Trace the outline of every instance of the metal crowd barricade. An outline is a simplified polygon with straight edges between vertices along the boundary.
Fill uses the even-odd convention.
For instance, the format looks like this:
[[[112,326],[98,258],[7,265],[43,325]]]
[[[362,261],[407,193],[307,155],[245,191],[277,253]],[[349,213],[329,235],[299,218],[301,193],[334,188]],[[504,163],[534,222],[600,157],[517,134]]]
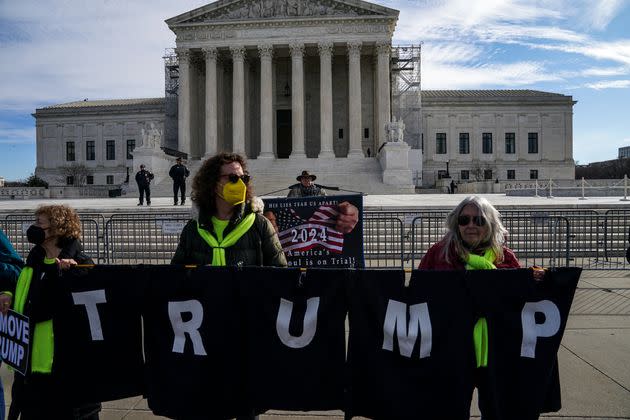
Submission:
[[[372,213],[364,213],[363,227],[364,249],[365,266],[368,268],[403,268],[403,257],[404,253],[403,236],[403,226],[401,220],[395,217],[381,217]]]
[[[507,244],[515,253],[523,266],[529,266],[538,265],[546,267],[565,266],[569,265],[569,226],[567,218],[556,216],[535,217],[509,216],[503,218],[503,222],[509,233]],[[417,267],[422,257],[433,244],[438,242],[443,238],[447,231],[444,217],[426,214],[414,218],[412,227],[411,242],[411,267]]]
[[[33,213],[13,213],[5,216],[4,220],[0,220],[0,225],[6,234],[11,240],[16,250],[21,257],[25,260],[33,246],[28,241],[26,234],[28,227],[34,223],[35,217]],[[99,221],[104,224],[104,218],[101,214],[85,213],[79,213],[81,224],[81,242],[85,253],[98,263],[102,262],[103,253],[101,247],[102,243],[101,230]]]
[[[106,223],[105,231],[107,263],[112,264],[169,264],[178,244],[180,234],[187,221],[191,218],[190,213],[174,212],[167,213],[144,213],[114,214]]]
[[[630,209],[616,209],[605,212],[604,233],[603,258],[599,264],[606,269],[629,269],[630,265],[626,258],[626,253],[630,246]]]

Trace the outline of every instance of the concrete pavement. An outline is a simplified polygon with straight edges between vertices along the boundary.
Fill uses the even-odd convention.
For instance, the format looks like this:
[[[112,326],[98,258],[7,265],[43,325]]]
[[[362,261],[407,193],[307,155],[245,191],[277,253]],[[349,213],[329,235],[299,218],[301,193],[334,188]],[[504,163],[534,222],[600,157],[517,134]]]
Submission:
[[[123,211],[163,211],[167,209],[179,210],[191,207],[191,200],[184,206],[173,206],[172,197],[158,197],[152,198],[152,206],[137,206],[138,198],[126,196],[115,198],[50,199],[32,200],[0,200],[0,212],[30,211],[43,204],[67,204],[80,211],[104,212]],[[582,200],[577,197],[511,197],[504,194],[478,194],[489,200],[493,205],[505,208],[543,207],[582,208],[630,208],[630,201],[623,201],[623,197],[592,197]],[[468,195],[465,194],[410,194],[406,195],[368,195],[364,197],[364,206],[369,209],[378,210],[442,208],[453,208]]]

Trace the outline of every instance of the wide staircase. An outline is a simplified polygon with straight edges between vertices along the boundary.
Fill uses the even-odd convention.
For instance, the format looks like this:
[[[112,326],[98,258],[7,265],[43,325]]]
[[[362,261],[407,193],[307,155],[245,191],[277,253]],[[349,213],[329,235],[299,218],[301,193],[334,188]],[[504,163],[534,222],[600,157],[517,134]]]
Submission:
[[[304,169],[317,176],[316,184],[337,187],[344,191],[329,191],[330,194],[342,194],[348,191],[375,194],[397,194],[414,193],[413,185],[403,186],[385,185],[382,180],[382,172],[379,161],[375,158],[344,158],[326,159],[292,158],[289,159],[252,159],[247,161],[248,169],[251,175],[256,195],[263,195],[276,192],[272,195],[282,196],[288,194],[288,187],[296,183],[296,178]],[[152,196],[172,196],[172,183],[169,177],[158,177],[156,173],[156,181],[152,186]],[[191,180],[201,165],[202,160],[190,160],[187,165],[191,172],[191,176],[187,185],[189,192],[191,187]]]

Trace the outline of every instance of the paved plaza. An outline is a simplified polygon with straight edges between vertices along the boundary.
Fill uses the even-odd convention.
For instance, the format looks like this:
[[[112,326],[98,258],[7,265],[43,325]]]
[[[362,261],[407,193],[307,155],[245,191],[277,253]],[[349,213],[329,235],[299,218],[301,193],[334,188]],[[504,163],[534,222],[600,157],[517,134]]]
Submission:
[[[145,211],[162,211],[166,208],[178,209],[191,207],[191,199],[187,200],[186,206],[173,206],[173,197],[153,197],[151,206],[138,207],[138,197],[128,195],[123,197],[111,198],[53,199],[29,200],[0,200],[0,213],[11,212],[22,212],[33,210],[38,206],[44,204],[67,204],[80,211],[101,212],[129,211],[133,209]],[[626,202],[623,197],[588,197],[583,200],[578,197],[513,197],[502,194],[477,194],[488,199],[493,205],[505,208],[552,207],[575,208],[618,208],[625,207],[630,208],[630,196]],[[404,195],[364,195],[364,207],[374,210],[429,208],[453,208],[468,195],[465,194],[408,194]],[[266,196],[270,198],[276,196]]]
[[[604,271],[584,270],[580,280],[559,354],[563,409],[557,413],[542,415],[546,419],[581,420],[586,419],[601,420],[630,419],[630,270]],[[126,212],[139,211],[136,198],[121,198],[60,200],[0,201],[0,213],[18,212],[22,213],[31,211],[41,204],[66,203],[82,211],[107,213],[121,211]],[[622,197],[605,197],[582,200],[571,198],[507,197],[503,195],[483,195],[495,205],[503,207],[518,208],[526,207],[603,208],[630,207],[630,202],[621,201]],[[372,209],[451,208],[464,198],[463,194],[443,195],[365,196],[365,207]],[[153,415],[141,397],[127,399],[105,403],[101,419],[125,419],[134,420],[160,418]],[[290,413],[271,410],[260,418],[263,420],[281,419],[310,420],[324,420],[343,419],[342,412]],[[151,212],[174,208],[170,197],[158,197],[152,200]],[[11,375],[4,366],[0,370],[5,389],[5,397],[10,401]],[[473,403],[472,418],[479,418],[479,413]]]

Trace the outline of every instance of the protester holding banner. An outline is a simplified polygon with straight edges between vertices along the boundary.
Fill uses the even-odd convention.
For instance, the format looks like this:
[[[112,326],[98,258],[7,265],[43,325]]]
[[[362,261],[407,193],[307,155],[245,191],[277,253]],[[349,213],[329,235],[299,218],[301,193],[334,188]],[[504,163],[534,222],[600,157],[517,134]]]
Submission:
[[[79,264],[93,264],[92,260],[84,253],[79,239],[81,234],[81,223],[75,210],[65,205],[49,205],[40,207],[35,211],[36,221],[26,232],[29,242],[35,245],[29,253],[26,263],[18,279],[13,310],[29,317],[31,337],[30,348],[31,359],[26,374],[15,373],[9,419],[15,419],[21,414],[21,420],[48,418],[81,419],[98,419],[100,404],[86,404],[76,407],[69,403],[60,385],[60,376],[54,366],[54,337],[52,316],[56,303],[55,296],[56,288],[52,280],[59,271],[68,269]]]
[[[298,197],[321,196],[326,196],[326,190],[313,183],[317,178],[315,174],[310,174],[308,171],[304,170],[301,174],[296,177],[296,180],[301,183],[291,186],[288,197]]]
[[[5,316],[11,305],[13,293],[15,289],[16,282],[23,264],[22,260],[13,247],[13,246],[2,230],[0,228],[0,312]],[[4,420],[5,416],[5,403],[3,386],[0,380],[0,420]]]
[[[189,264],[223,266],[245,266],[249,265],[266,266],[286,266],[287,262],[275,230],[270,222],[262,215],[263,207],[262,201],[254,196],[244,158],[237,154],[221,153],[204,161],[193,181],[192,201],[199,215],[187,223],[181,234],[179,243],[171,262],[175,264]]]
[[[483,197],[469,196],[459,203],[457,207],[448,214],[446,221],[447,232],[441,241],[433,245],[427,252],[420,262],[419,269],[434,270],[478,270],[520,268],[520,264],[513,251],[505,245],[508,232],[501,221],[500,214],[492,204]],[[481,368],[487,367],[488,328],[485,318],[479,318],[474,328],[473,334],[477,367]],[[479,389],[479,407],[484,418],[494,418],[488,412],[486,407],[489,403],[485,400],[484,389],[479,385],[487,381],[483,368],[478,373],[476,382]],[[544,270],[534,269],[534,277],[540,281],[544,275]]]
[[[499,213],[485,198],[474,196],[465,198],[447,217],[446,224],[448,231],[442,240],[431,247],[422,259],[419,266],[420,269],[439,269],[446,270],[510,268],[520,268],[520,264],[512,251],[504,245],[507,232],[500,219]]]

